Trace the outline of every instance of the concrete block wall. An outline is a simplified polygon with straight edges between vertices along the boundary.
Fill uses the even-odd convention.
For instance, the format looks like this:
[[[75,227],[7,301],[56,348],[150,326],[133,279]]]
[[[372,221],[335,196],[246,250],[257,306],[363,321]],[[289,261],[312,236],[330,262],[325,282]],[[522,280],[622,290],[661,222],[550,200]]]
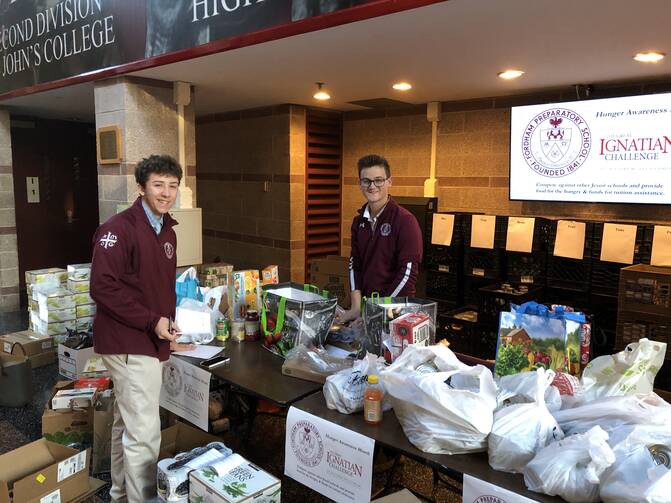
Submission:
[[[203,259],[208,262],[217,259],[234,264],[238,268],[259,268],[272,264],[280,266],[280,280],[299,279],[304,269],[304,216],[305,112],[299,107],[283,105],[279,106],[202,117],[197,120],[196,135],[197,156],[199,161],[198,177],[198,201],[203,210]]]
[[[0,110],[0,312],[17,311],[20,305],[19,294],[19,279],[18,256],[16,222],[15,218],[14,185],[12,166],[12,156],[10,126],[10,113],[4,110]]]
[[[121,77],[101,81],[95,85],[96,128],[108,126],[117,126],[121,129],[122,143],[122,163],[98,165],[99,209],[100,221],[103,222],[116,213],[117,205],[131,203],[139,196],[134,176],[135,167],[140,160],[152,154],[166,154],[178,159],[178,133],[177,108],[173,101],[173,83],[169,82],[133,77]],[[192,189],[194,198],[193,206],[197,207],[195,131],[195,118],[193,101],[185,110],[186,166],[182,166],[186,176],[186,184]]]
[[[512,106],[567,101],[576,98],[570,91],[444,103],[438,130],[436,171],[438,180],[439,211],[456,211],[471,212],[480,211],[492,214],[617,221],[645,221],[669,224],[671,220],[671,208],[656,205],[535,202],[512,201],[508,200],[510,115]],[[388,157],[392,170],[393,184],[390,191],[392,195],[423,196],[423,182],[429,175],[431,138],[431,126],[427,119],[424,105],[396,111],[361,111],[345,113],[343,131],[343,186],[342,255],[350,252],[350,227],[352,218],[365,200],[359,189],[356,162],[363,155],[375,153]],[[671,81],[603,89],[601,97],[671,91]]]

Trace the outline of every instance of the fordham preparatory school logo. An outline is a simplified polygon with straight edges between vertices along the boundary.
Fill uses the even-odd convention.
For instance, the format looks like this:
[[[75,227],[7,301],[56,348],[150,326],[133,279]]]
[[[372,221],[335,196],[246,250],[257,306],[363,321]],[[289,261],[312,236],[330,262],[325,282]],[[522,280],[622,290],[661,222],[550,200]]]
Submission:
[[[490,495],[484,495],[479,497],[472,503],[506,503],[506,501],[496,496]]]
[[[385,237],[390,235],[392,230],[391,224],[387,223],[384,223],[381,227],[380,229],[381,235]]]
[[[319,464],[323,458],[324,448],[322,439],[315,425],[310,422],[305,420],[301,420],[294,425],[291,431],[290,441],[292,449],[298,460],[304,465],[308,467],[313,467]]]
[[[163,366],[162,375],[163,387],[168,395],[174,398],[178,396],[182,389],[182,378],[180,370],[174,365],[168,361]]]
[[[172,259],[174,255],[174,247],[171,243],[167,242],[164,245],[164,247],[165,253],[168,259]]]
[[[530,168],[542,176],[551,177],[561,177],[571,174],[581,167],[587,158],[590,151],[592,141],[590,129],[584,119],[577,113],[569,109],[560,108],[546,110],[538,114],[529,122],[524,131],[522,139],[522,150],[523,156]]]

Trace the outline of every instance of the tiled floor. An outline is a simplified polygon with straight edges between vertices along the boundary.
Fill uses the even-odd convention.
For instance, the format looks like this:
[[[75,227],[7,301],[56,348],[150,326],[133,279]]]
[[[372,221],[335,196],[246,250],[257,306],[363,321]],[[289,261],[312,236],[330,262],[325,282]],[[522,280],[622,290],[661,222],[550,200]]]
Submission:
[[[26,443],[41,437],[41,418],[44,406],[50,395],[50,390],[59,378],[56,364],[33,370],[33,401],[28,405],[21,408],[0,407],[0,455]],[[284,418],[260,415],[255,422],[255,430],[250,441],[249,448],[242,454],[272,474],[282,478],[284,464]],[[424,495],[431,495],[433,488],[432,470],[411,460],[406,460],[397,473],[394,482],[398,485],[404,485]],[[289,478],[283,478],[282,500],[286,502],[317,503],[329,500]],[[25,329],[27,324],[26,317],[19,312],[12,315],[0,315],[0,334]],[[450,492],[444,485],[439,485],[433,496],[437,502],[461,501],[460,495]],[[104,489],[95,497],[88,503],[109,502],[109,475],[103,475],[98,477],[108,482]],[[223,441],[236,451],[241,451],[240,440],[241,436],[231,433],[223,434]],[[384,474],[379,474],[374,477],[374,488],[382,488],[386,479]]]

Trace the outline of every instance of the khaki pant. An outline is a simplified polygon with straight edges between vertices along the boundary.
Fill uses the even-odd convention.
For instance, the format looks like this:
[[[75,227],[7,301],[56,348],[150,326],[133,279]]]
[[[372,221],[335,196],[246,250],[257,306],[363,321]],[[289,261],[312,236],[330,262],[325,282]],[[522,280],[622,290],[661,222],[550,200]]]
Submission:
[[[110,495],[114,501],[126,501],[137,503],[148,501],[156,496],[156,467],[160,446],[160,429],[159,400],[162,379],[160,362],[157,358],[141,355],[103,355],[103,362],[113,378],[115,394],[114,419],[112,431],[111,456],[111,473],[112,485]]]

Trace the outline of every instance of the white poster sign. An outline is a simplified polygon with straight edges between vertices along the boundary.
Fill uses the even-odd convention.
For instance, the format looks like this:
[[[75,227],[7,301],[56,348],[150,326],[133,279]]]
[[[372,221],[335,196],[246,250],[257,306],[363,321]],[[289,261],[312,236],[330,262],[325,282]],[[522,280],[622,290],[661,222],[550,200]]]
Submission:
[[[478,479],[464,473],[463,480],[463,503],[537,503],[536,501],[522,496],[506,489],[504,489],[488,482]]]
[[[207,371],[178,358],[172,356],[163,364],[162,373],[163,379],[160,400],[161,406],[206,431],[208,430],[208,411],[210,382],[211,374]]]
[[[374,440],[313,415],[291,407],[287,415],[285,449],[285,474],[310,488],[339,503],[362,502],[370,502],[371,492]]]

